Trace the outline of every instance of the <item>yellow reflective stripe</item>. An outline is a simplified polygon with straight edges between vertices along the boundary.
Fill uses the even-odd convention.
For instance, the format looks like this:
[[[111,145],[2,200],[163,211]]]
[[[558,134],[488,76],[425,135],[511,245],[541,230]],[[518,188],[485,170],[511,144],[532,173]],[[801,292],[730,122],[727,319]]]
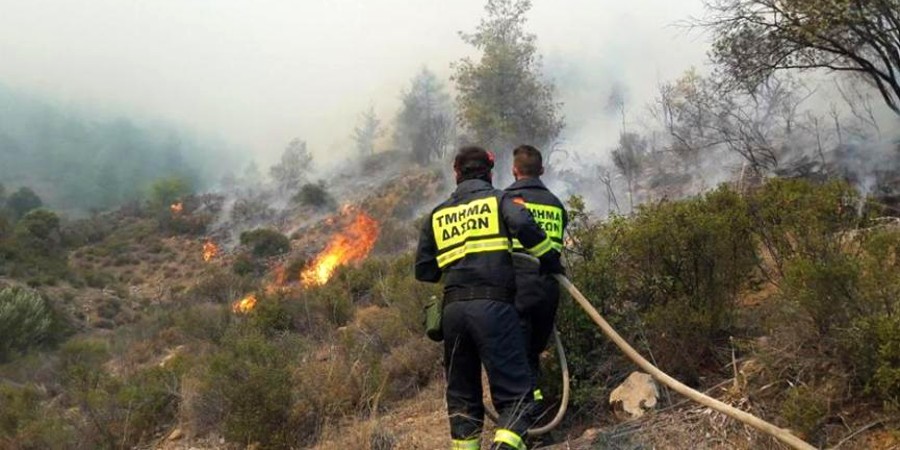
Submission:
[[[438,266],[442,268],[451,263],[462,258],[468,254],[496,251],[510,251],[510,244],[508,238],[501,237],[495,238],[467,241],[464,245],[438,255],[437,258]]]
[[[549,251],[553,249],[553,242],[548,236],[545,240],[533,247],[526,249],[528,253],[536,257],[540,257],[545,254]]]
[[[502,443],[510,446],[518,450],[526,450],[525,444],[523,440],[519,435],[512,431],[505,429],[498,429],[495,434],[493,443]]]
[[[512,240],[512,248],[515,250],[525,250],[524,246],[518,239],[514,238]],[[563,248],[563,244],[554,240],[552,243],[552,248],[557,251],[561,253]]]
[[[542,391],[540,389],[536,389],[533,393],[534,401],[542,401],[543,399]]]
[[[466,440],[452,440],[450,450],[480,450],[480,438],[473,438]]]

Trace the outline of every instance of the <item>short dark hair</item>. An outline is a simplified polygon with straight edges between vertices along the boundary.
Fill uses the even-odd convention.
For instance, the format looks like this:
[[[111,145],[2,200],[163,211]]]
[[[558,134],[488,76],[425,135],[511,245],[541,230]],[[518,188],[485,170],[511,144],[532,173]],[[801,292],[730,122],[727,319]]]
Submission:
[[[514,166],[520,174],[533,177],[540,176],[543,172],[542,155],[538,149],[530,145],[521,145],[513,150],[514,160]]]
[[[465,146],[460,149],[457,154],[454,161],[454,168],[459,172],[461,179],[468,179],[484,177],[488,175],[493,167],[493,159],[489,153],[483,148],[476,146]]]

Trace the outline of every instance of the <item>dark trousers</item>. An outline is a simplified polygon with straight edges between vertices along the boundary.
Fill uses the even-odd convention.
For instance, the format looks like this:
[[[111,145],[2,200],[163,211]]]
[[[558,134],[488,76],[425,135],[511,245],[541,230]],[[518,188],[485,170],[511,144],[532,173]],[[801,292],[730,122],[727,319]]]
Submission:
[[[532,378],[526,357],[522,331],[516,311],[512,304],[493,300],[456,301],[445,306],[443,314],[444,346],[444,363],[447,381],[447,399],[452,439],[465,439],[479,436],[482,430],[484,414],[481,378],[481,368],[483,364],[488,376],[492,401],[500,417],[499,427],[524,436],[530,424],[530,416],[533,402],[531,394],[533,387]]]
[[[560,292],[558,283],[551,275],[541,275],[533,264],[527,261],[523,262],[516,258],[516,282],[517,286],[515,306],[520,318],[524,332],[527,351],[527,357],[535,385],[540,374],[540,355],[546,348],[553,330],[559,302]]]

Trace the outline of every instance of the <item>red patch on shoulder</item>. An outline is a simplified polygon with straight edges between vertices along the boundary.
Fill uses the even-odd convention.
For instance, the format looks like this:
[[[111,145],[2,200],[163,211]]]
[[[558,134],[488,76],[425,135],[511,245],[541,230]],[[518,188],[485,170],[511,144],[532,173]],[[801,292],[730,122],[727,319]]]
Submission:
[[[524,198],[520,197],[513,197],[512,202],[513,200],[513,203],[520,205],[524,207],[526,206],[526,202],[525,202]]]

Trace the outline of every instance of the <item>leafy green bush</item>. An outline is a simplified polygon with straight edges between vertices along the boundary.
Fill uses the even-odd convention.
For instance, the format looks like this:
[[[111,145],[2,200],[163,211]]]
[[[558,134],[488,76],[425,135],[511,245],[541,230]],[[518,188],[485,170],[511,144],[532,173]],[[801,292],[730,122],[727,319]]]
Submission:
[[[813,389],[808,386],[795,386],[790,388],[785,399],[782,403],[781,414],[791,428],[798,431],[804,435],[808,436],[815,432],[818,427],[820,427],[828,412],[828,407],[827,400],[821,395]]]
[[[213,267],[205,270],[199,277],[197,283],[188,290],[188,297],[198,302],[211,302],[225,304],[229,304],[236,300],[240,299],[245,293],[252,291],[257,287],[257,283],[243,274],[238,274],[232,273],[223,268]]]
[[[267,257],[279,255],[290,251],[290,240],[284,235],[275,230],[269,229],[257,229],[255,230],[241,233],[240,238],[241,245],[250,247],[253,255],[257,257]]]
[[[66,390],[66,400],[81,416],[78,429],[80,443],[88,448],[118,448],[122,446],[133,446],[145,441],[157,432],[161,426],[172,422],[178,409],[179,381],[187,367],[177,361],[171,362],[164,367],[152,367],[144,369],[123,378],[113,376],[102,366],[111,358],[111,349],[105,341],[87,338],[76,338],[63,345],[59,353],[59,367],[62,383]]]
[[[318,183],[307,183],[302,186],[292,199],[293,202],[303,205],[318,208],[334,205],[334,200],[327,191],[323,182]]]
[[[23,217],[27,213],[35,209],[42,207],[43,203],[39,196],[31,189],[27,187],[22,187],[10,195],[6,200],[6,206],[11,212],[16,219]]]
[[[188,178],[176,175],[166,177],[157,179],[150,187],[149,199],[151,204],[155,209],[168,211],[170,205],[180,200],[185,196],[191,194],[193,190],[191,181]]]
[[[757,262],[744,202],[735,192],[723,187],[702,197],[641,207],[632,218],[614,218],[600,225],[586,216],[578,199],[573,204],[572,238],[573,246],[569,259],[574,280],[588,297],[600,301],[599,307],[636,342],[649,342],[652,353],[663,369],[689,380],[696,380],[700,368],[715,357],[716,346],[722,343],[733,325],[735,302],[741,289],[747,282]],[[567,335],[567,342],[574,342],[574,358],[585,357],[587,362],[598,350],[599,334],[573,306],[565,306],[560,313],[560,326]]]
[[[33,346],[38,346],[46,343],[50,340],[54,333],[53,327],[57,322],[51,309],[45,300],[36,292],[17,288],[5,288],[0,291],[0,361],[5,360],[17,352],[22,352]]]
[[[858,307],[860,268],[857,260],[848,254],[838,253],[823,253],[814,258],[801,256],[785,263],[784,291],[788,297],[797,302],[811,317],[822,335],[826,335],[835,327],[846,327],[856,314],[853,310]]]
[[[0,447],[11,450],[26,449],[63,449],[74,448],[76,442],[71,427],[67,426],[57,412],[43,404],[47,399],[39,390],[31,386],[14,387],[0,384],[0,441]]]
[[[223,433],[228,440],[246,444],[258,442],[264,446],[285,448],[291,445],[291,435],[294,431],[291,425],[292,396],[291,391],[291,373],[288,367],[288,357],[284,350],[273,343],[264,335],[251,328],[234,328],[228,339],[228,344],[212,355],[201,378],[200,403],[205,410],[199,413],[208,424],[221,422]]]
[[[847,183],[836,181],[820,184],[798,179],[772,179],[747,198],[749,214],[753,224],[753,232],[773,262],[777,275],[783,275],[785,263],[792,258],[799,256],[814,258],[824,252],[835,252],[841,244],[836,235],[841,232],[853,229],[865,223],[866,216],[860,217],[857,208],[861,201],[857,192]]]

